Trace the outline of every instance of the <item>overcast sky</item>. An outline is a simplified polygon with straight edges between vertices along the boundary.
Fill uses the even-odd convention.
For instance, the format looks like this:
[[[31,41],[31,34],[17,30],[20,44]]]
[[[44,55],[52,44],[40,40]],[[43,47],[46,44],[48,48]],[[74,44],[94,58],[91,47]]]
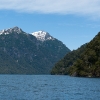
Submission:
[[[74,50],[72,49],[76,49],[79,47],[83,44],[89,42],[100,30],[100,0],[0,0],[0,30],[8,28],[13,28],[11,27],[17,26],[21,28],[26,32],[29,33],[37,31],[42,30],[49,32],[50,34],[51,35],[56,38],[63,42],[69,49]]]

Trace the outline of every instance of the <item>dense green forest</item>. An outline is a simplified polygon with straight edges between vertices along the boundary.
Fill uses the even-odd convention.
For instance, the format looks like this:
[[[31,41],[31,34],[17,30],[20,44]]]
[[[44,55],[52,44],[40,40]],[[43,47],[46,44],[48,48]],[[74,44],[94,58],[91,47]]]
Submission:
[[[69,53],[61,60],[57,63],[56,64],[53,69],[52,68],[51,74],[68,74],[72,76],[91,77],[100,77],[100,31],[90,42],[80,47],[80,48]]]

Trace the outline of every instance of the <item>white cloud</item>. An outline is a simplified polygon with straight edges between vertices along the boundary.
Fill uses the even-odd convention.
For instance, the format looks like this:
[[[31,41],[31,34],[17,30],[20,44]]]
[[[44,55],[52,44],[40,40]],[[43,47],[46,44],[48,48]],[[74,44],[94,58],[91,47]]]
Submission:
[[[72,14],[81,15],[85,15],[92,16],[90,17],[96,16],[100,17],[100,0],[0,0],[0,10],[4,9],[9,10],[14,10],[20,12],[32,13],[36,12],[41,13],[51,13],[66,14]]]

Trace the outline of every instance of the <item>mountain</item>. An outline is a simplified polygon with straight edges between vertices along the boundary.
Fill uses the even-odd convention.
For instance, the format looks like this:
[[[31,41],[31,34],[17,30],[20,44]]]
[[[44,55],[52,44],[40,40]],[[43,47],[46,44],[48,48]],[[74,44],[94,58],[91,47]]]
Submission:
[[[19,34],[20,33],[24,32],[23,33],[25,32],[21,31],[23,30],[17,27],[13,27],[15,28],[11,28],[3,30],[0,31],[0,35],[3,34],[7,35],[6,34],[14,33],[14,32]]]
[[[89,42],[86,47],[84,51],[84,53],[83,51],[79,59],[78,58],[70,69],[69,71],[70,75],[80,76],[78,77],[82,76],[80,77],[100,77],[100,31],[94,38],[94,39]]]
[[[54,40],[54,39],[48,32],[42,31],[38,31],[36,32],[30,33],[38,39],[38,40],[43,41],[50,40]]]
[[[82,45],[80,48],[79,48],[76,50],[74,50],[65,55],[64,58],[63,58],[55,64],[51,71],[51,74],[57,74],[64,75],[68,75],[69,73],[69,68],[73,65],[76,60],[76,59],[80,58],[81,53],[83,52],[86,47],[87,44]]]
[[[60,63],[59,61],[52,70],[51,74],[70,74],[71,76],[86,77],[100,77],[100,32],[92,39],[94,40],[92,40],[84,46],[83,46],[75,51],[73,51],[68,54],[61,60],[60,59]]]
[[[63,57],[66,53],[70,52],[70,50],[60,41],[52,37],[49,33],[42,31],[37,32],[29,34],[23,31],[21,28],[17,27],[12,27],[14,28],[11,28],[3,30],[0,31],[0,74],[49,74],[51,69],[52,69],[52,66]],[[39,37],[41,37],[42,40],[41,41]]]

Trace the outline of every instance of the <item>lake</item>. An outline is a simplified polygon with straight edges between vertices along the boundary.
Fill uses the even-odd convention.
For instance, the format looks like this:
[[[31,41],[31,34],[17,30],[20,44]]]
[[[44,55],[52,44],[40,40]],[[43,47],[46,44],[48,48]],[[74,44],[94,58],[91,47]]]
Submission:
[[[82,78],[66,76],[54,75],[0,75],[0,100],[100,100],[100,79],[98,78]]]

